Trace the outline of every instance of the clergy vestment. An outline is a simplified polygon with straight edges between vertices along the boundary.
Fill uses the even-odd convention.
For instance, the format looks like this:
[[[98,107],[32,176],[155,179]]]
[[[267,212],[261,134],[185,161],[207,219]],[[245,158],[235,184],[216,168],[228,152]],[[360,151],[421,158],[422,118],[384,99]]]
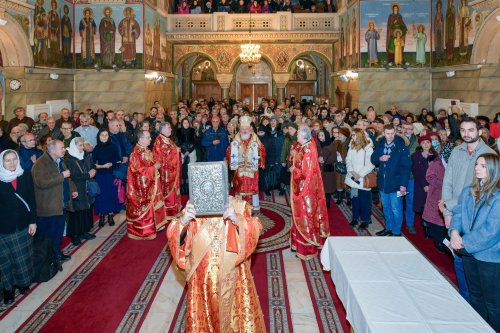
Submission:
[[[233,186],[237,196],[253,196],[253,209],[256,210],[261,209],[258,202],[259,168],[265,168],[266,152],[263,145],[256,134],[252,133],[247,140],[243,140],[239,133],[238,133],[227,149],[226,154],[226,159],[229,163],[230,170],[235,171],[233,179]]]
[[[133,239],[140,239],[147,240],[156,238],[156,232],[166,224],[165,212],[163,198],[160,183],[160,177],[158,172],[155,167],[155,161],[152,153],[147,147],[143,147],[138,144],[134,147],[129,159],[129,167],[127,172],[126,203],[126,211],[128,226],[128,236]]]
[[[326,202],[316,146],[312,140],[303,144],[295,143],[292,147],[290,159],[292,168],[291,185],[291,200],[292,216],[291,239],[291,248],[296,251],[297,255],[300,259],[307,260],[315,257],[329,235],[329,224],[326,206]]]
[[[179,216],[181,205],[180,186],[182,162],[181,164],[180,153],[176,144],[169,138],[161,134],[156,139],[153,148],[153,154],[155,162],[159,162],[163,165],[159,168],[161,189],[163,194],[166,218],[169,220]]]
[[[223,333],[244,332],[250,333],[259,332],[266,332],[264,319],[250,270],[250,258],[256,247],[262,228],[259,218],[251,218],[251,208],[247,202],[230,196],[230,203],[233,207],[238,219],[235,226],[229,219],[225,220],[221,217],[211,217],[192,219],[186,226],[182,226],[179,219],[173,220],[167,230],[168,243],[174,259],[179,267],[185,271],[188,286],[187,295],[186,322],[186,332],[219,332]]]

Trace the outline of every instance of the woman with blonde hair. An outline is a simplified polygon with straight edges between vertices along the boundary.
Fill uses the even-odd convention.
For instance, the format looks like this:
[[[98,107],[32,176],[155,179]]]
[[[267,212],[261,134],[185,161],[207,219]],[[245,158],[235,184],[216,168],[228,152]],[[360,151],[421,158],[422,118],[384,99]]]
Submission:
[[[479,156],[476,161],[474,179],[470,187],[464,189],[454,209],[449,233],[451,245],[455,252],[462,257],[465,274],[470,294],[470,304],[492,327],[496,332],[500,332],[500,202],[499,187],[500,183],[499,156],[493,153],[486,153]]]
[[[364,177],[370,173],[375,168],[370,159],[373,152],[373,142],[363,130],[359,128],[354,128],[353,133],[347,154],[346,159],[347,174],[345,180],[345,184],[352,188],[350,193],[352,201],[351,210],[352,208],[352,221],[348,224],[352,227],[358,226],[358,220],[361,219],[361,223],[358,228],[362,230],[367,228],[371,220],[371,206],[372,204],[371,189],[364,187]]]

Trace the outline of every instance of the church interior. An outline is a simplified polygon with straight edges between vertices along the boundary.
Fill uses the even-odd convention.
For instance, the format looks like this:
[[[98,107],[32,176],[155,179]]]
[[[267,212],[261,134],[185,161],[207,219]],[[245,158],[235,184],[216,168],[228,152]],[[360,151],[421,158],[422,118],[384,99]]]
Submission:
[[[0,112],[5,121],[15,117],[14,110],[20,106],[26,108],[28,116],[34,117],[42,110],[58,113],[52,106],[69,103],[74,110],[98,109],[145,113],[157,101],[167,110],[176,110],[178,100],[239,100],[253,110],[266,98],[273,98],[279,103],[292,98],[365,111],[370,105],[382,114],[393,104],[416,114],[423,108],[438,111],[440,101],[457,100],[473,115],[496,116],[500,102],[500,3],[495,0],[398,0],[335,0],[333,12],[303,8],[302,1],[292,1],[294,10],[268,13],[232,13],[216,11],[198,14],[179,14],[177,2],[170,0],[0,0]],[[0,307],[0,332],[185,332],[186,291],[185,280],[166,248],[165,231],[152,241],[137,241],[126,238],[127,221],[121,213],[115,226],[93,227],[97,239],[75,246],[65,239],[63,250],[74,258],[51,281],[32,285],[30,293],[17,298],[13,307]],[[263,233],[251,262],[251,268],[268,332],[349,332],[351,327],[329,272],[324,271],[319,257],[306,261],[299,260],[289,249],[291,218],[290,198],[273,190],[270,195],[260,192]],[[383,227],[383,211],[374,207],[368,230],[358,230],[348,227],[353,215],[344,203],[327,208],[333,236],[371,236]],[[419,234],[409,234],[405,236],[432,264],[451,285],[456,285],[452,258],[434,249],[431,241]],[[405,21],[404,27],[390,28],[387,19],[399,13]],[[391,42],[397,53],[389,52]],[[323,0],[314,4],[322,8]]]

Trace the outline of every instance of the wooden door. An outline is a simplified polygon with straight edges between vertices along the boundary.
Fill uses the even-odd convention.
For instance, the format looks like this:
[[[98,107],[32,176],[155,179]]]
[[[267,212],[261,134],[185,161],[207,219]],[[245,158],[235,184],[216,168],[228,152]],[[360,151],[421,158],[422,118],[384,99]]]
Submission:
[[[311,96],[315,97],[316,95],[314,87],[315,82],[289,82],[286,87],[286,97],[289,98],[293,95],[297,99],[295,100],[300,101],[302,96]]]
[[[268,97],[268,84],[248,84],[240,83],[240,96],[241,100],[249,102],[249,109],[252,110],[254,109],[254,106],[258,106],[262,98]]]

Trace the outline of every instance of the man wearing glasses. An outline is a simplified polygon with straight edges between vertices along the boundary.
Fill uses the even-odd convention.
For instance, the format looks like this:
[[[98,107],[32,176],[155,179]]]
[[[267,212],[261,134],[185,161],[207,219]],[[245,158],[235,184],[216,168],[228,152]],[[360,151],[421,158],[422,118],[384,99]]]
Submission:
[[[64,121],[61,125],[61,134],[59,138],[63,143],[66,149],[67,148],[68,148],[72,139],[76,137],[80,137],[80,134],[74,131],[73,130],[73,126],[71,122]]]
[[[22,129],[18,126],[14,126],[11,130],[8,137],[3,142],[2,146],[3,150],[12,149],[17,151],[19,147],[19,138],[22,134]]]
[[[19,156],[21,167],[26,171],[31,171],[33,166],[37,159],[43,155],[43,151],[36,147],[36,138],[34,134],[28,132],[21,137],[21,144],[19,150]]]

